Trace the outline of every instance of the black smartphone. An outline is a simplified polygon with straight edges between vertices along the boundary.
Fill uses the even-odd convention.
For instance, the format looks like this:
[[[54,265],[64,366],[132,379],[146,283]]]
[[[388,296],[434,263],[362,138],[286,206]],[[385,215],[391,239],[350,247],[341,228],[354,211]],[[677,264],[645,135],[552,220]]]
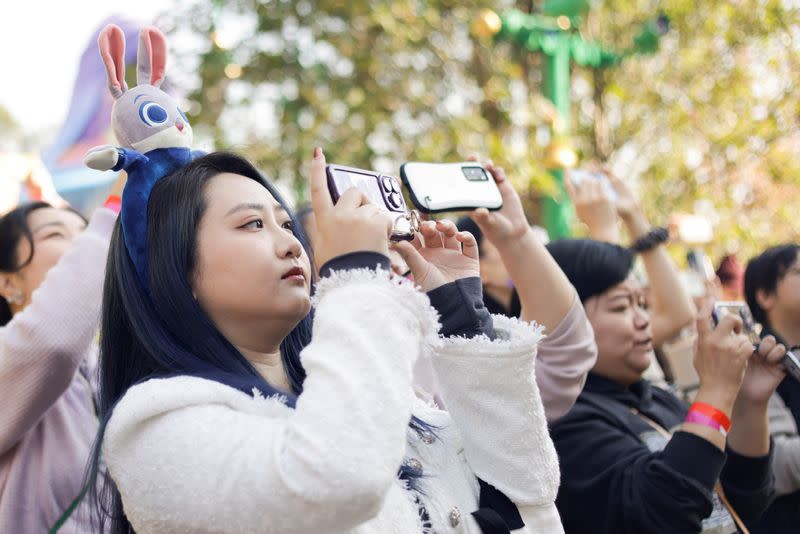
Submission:
[[[349,189],[356,188],[363,192],[372,203],[396,217],[391,239],[396,241],[413,239],[415,230],[413,220],[402,194],[400,183],[395,177],[372,171],[334,164],[328,164],[326,170],[328,187],[333,203],[337,203],[342,194]]]

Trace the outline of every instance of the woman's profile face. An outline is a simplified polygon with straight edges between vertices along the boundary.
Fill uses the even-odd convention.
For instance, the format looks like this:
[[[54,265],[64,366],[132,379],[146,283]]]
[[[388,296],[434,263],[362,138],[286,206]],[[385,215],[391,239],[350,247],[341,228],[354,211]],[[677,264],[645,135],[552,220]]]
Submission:
[[[632,275],[629,278],[601,294],[586,300],[584,306],[595,333],[595,338],[598,348],[598,359],[593,371],[626,386],[637,383],[651,363],[653,350],[650,317],[645,305],[642,287]]]
[[[291,218],[267,189],[255,180],[236,174],[222,173],[209,180],[204,189],[206,209],[199,223],[197,237],[197,259],[193,282],[193,291],[200,305],[216,324],[222,322],[244,328],[269,329],[269,324],[290,329],[310,312],[310,266],[308,257],[293,231]]]

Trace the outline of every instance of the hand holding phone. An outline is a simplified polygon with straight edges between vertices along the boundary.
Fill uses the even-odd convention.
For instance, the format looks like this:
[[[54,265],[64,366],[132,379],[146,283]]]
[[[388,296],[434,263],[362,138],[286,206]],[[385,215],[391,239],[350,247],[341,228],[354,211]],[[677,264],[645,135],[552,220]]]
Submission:
[[[753,345],[755,351],[760,351],[761,345],[760,329],[753,317],[746,303],[733,301],[735,302],[716,302],[712,314],[712,319],[715,325],[727,314],[731,314],[741,318],[743,325],[743,331],[748,337]],[[787,374],[800,382],[800,359],[791,351],[787,350],[783,358],[783,367]]]
[[[316,147],[311,166],[311,199],[317,224],[315,250],[315,256],[319,266],[334,258],[352,252],[367,251],[388,255],[388,236],[392,229],[392,218],[378,207],[368,202],[363,192],[355,189],[345,191],[338,197],[336,204],[332,199],[326,175],[325,158],[321,150]]]
[[[594,173],[578,170],[572,170],[565,175],[564,185],[578,217],[587,226],[589,238],[615,243],[620,241],[619,231],[617,222],[619,218],[615,193],[608,179],[604,174]]]
[[[480,276],[479,259],[477,243],[474,236],[467,232],[460,232],[452,221],[440,220],[421,222],[419,234],[413,241],[396,243],[391,246],[403,257],[411,270],[416,285],[424,292],[428,292],[456,280]]]
[[[485,168],[493,178],[502,197],[502,205],[500,209],[491,211],[485,208],[480,208],[474,211],[470,215],[473,220],[479,227],[484,237],[501,250],[505,250],[508,247],[518,247],[520,239],[532,230],[527,218],[520,197],[507,177],[503,168],[496,166],[490,162],[486,162]]]
[[[576,169],[569,172],[569,178],[575,187],[580,188],[584,183],[594,182],[598,183],[612,203],[616,203],[618,195],[609,178],[604,172],[596,172],[580,169]]]
[[[339,165],[331,164],[326,166],[327,184],[331,199],[335,205],[346,191],[354,188],[360,191],[379,209],[392,216],[394,223],[390,239],[394,241],[413,239],[417,224],[413,213],[409,212],[402,194],[400,183],[395,177],[367,170]]]
[[[480,208],[495,210],[502,208],[503,200],[497,186],[488,171],[477,162],[451,163],[432,163],[408,162],[401,166],[400,172],[404,185],[408,188],[412,202],[422,213],[435,213],[474,210]]]

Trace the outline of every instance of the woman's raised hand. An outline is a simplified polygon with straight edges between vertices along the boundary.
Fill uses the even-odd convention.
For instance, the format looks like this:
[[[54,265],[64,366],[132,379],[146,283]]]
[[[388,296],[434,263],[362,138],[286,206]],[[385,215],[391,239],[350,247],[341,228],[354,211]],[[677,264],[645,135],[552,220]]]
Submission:
[[[710,319],[712,306],[709,300],[704,306],[697,319],[697,330],[698,336],[694,359],[694,365],[700,379],[700,388],[697,395],[698,399],[713,405],[730,415],[735,400],[744,379],[749,360],[755,351],[751,341],[743,332],[743,323],[741,318],[731,314],[723,316],[716,328],[712,328]]]
[[[322,266],[331,259],[353,252],[376,252],[388,256],[389,237],[394,222],[389,214],[370,202],[364,193],[355,188],[347,190],[334,205],[328,189],[325,169],[326,161],[322,151],[318,146],[315,150],[311,166],[311,199],[317,225],[315,245],[315,255],[318,265]]]
[[[425,221],[420,226],[420,231],[411,242],[399,242],[391,245],[401,255],[411,270],[416,284],[424,291],[428,292],[441,286],[459,279],[480,276],[477,241],[471,233],[458,231],[454,223],[447,220]]]
[[[479,227],[486,238],[499,248],[506,246],[514,246],[518,240],[530,231],[530,226],[525,215],[521,200],[502,167],[497,167],[490,161],[483,165],[492,176],[501,194],[503,206],[500,210],[492,211],[482,208],[474,211],[470,216]],[[469,161],[477,161],[477,157],[471,156]]]

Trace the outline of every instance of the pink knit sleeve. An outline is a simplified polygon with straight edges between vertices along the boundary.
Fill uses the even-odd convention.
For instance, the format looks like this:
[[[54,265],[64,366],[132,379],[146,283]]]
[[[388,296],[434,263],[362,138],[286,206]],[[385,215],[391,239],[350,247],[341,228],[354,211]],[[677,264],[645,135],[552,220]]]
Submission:
[[[543,339],[539,343],[535,365],[536,381],[539,386],[547,420],[554,421],[568,412],[581,392],[588,373],[593,367],[597,358],[597,348],[595,343],[593,330],[577,294],[570,310],[558,326]]]
[[[45,412],[53,405],[69,386],[82,359],[88,352],[99,325],[103,281],[109,242],[116,216],[111,210],[101,208],[96,211],[87,228],[74,242],[55,267],[50,271],[42,284],[33,294],[30,305],[0,329],[0,388],[3,398],[0,408],[0,457],[16,444],[26,432],[33,428]]]

